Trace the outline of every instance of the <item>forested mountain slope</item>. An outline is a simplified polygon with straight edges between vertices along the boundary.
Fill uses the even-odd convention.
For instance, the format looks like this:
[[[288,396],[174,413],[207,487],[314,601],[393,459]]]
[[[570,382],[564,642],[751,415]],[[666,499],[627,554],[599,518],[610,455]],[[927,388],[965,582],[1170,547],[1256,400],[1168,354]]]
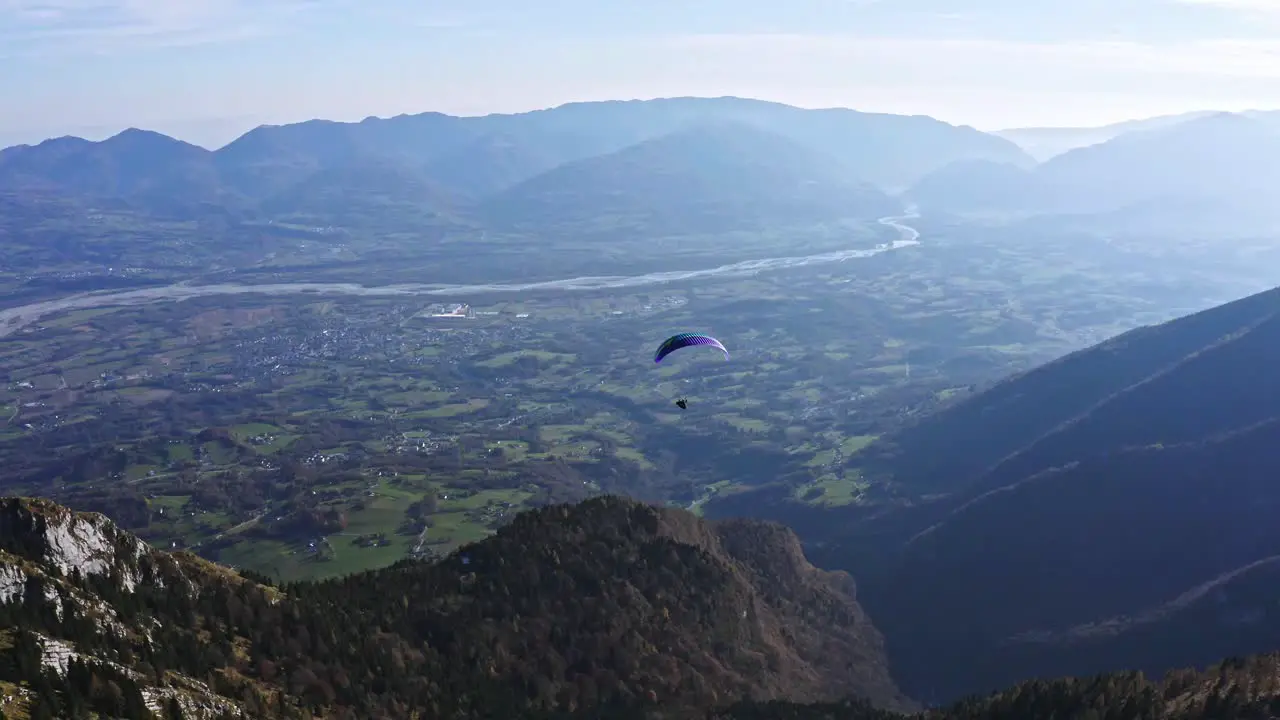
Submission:
[[[1280,292],[1272,290],[1164,324],[1134,331],[1023,374],[929,416],[873,448],[872,472],[908,493],[937,495],[836,533],[817,561],[857,572],[867,607],[888,638],[895,670],[908,691],[946,698],[1005,685],[1037,675],[1079,674],[1134,667],[1152,672],[1280,647],[1280,614],[1270,598],[1280,589],[1275,560],[1280,554],[1280,487],[1273,481],[1280,469],[1280,385],[1273,364],[1280,351]]]
[[[14,498],[0,501],[0,680],[0,718],[433,718],[613,718],[617,720],[1030,720],[1267,718],[1280,709],[1280,655],[1264,655],[1223,663],[1204,672],[1178,671],[1155,683],[1136,673],[1035,682],[916,715],[885,673],[876,633],[852,599],[849,577],[817,570],[803,560],[794,536],[780,526],[756,522],[708,523],[688,515],[611,497],[524,513],[507,530],[433,565],[409,564],[329,582],[276,588],[184,553],[156,552],[96,514],[78,514],[44,501]]]
[[[0,505],[0,625],[6,628],[0,680],[23,696],[33,717],[75,717],[82,708],[134,718],[143,706],[162,711],[172,701],[243,717],[515,717],[522,713],[649,705],[711,707],[741,698],[819,700],[857,694],[888,708],[910,708],[888,675],[879,634],[859,608],[848,576],[816,570],[805,561],[794,536],[782,527],[748,520],[711,525],[686,512],[656,509],[630,500],[603,497],[575,506],[554,506],[523,514],[501,532],[436,564],[402,563],[392,568],[320,583],[273,588],[189,555],[155,551],[96,514],[78,514],[42,501],[8,499]]]

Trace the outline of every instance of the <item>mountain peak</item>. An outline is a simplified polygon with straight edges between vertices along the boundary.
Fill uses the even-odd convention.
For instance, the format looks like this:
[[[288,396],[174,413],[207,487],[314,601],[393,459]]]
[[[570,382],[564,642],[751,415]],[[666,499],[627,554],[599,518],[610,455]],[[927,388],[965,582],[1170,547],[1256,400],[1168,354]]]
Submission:
[[[211,155],[210,151],[200,147],[155,131],[130,127],[98,143],[100,147],[109,147],[118,151],[129,152],[172,152],[176,151],[200,156]]]
[[[78,136],[69,135],[46,139],[35,145],[27,145],[19,147],[31,147],[53,149],[80,148],[91,146],[93,142]]]
[[[466,550],[477,572],[528,545],[559,562],[605,550],[628,565],[637,561],[669,577],[662,587],[647,587],[643,581],[631,585],[660,609],[670,661],[697,664],[688,641],[712,624],[719,635],[736,639],[719,650],[716,669],[705,667],[699,671],[721,688],[737,688],[738,696],[830,699],[855,694],[871,699],[878,706],[902,709],[912,706],[891,681],[883,662],[882,638],[854,599],[854,583],[846,573],[819,570],[806,561],[798,539],[790,529],[774,523],[754,520],[706,521],[684,510],[658,507],[620,497],[600,497],[572,506],[554,506],[523,514],[491,540]],[[760,675],[749,669],[754,653],[764,653],[774,671]],[[670,686],[659,694],[681,693]]]
[[[133,139],[137,138],[160,139],[177,140],[159,132],[130,126],[113,135],[107,140],[120,139]]]

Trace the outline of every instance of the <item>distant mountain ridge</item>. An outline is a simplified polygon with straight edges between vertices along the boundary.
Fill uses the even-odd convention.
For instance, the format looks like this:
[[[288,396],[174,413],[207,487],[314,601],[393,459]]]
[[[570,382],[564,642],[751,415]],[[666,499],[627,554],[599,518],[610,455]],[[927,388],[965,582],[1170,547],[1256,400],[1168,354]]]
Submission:
[[[1010,140],[1016,144],[1039,162],[1047,161],[1053,157],[1078,148],[1099,144],[1129,133],[1169,128],[1181,123],[1221,113],[1222,111],[1202,110],[1117,122],[1101,126],[1083,127],[1034,127],[1012,128],[994,131],[990,134]],[[1270,110],[1249,110],[1233,113],[1241,116],[1274,123],[1280,116],[1280,111]]]
[[[285,145],[299,149],[305,133],[310,142],[322,142],[341,149],[357,147],[426,164],[471,142],[498,136],[541,148],[559,164],[611,152],[694,125],[721,122],[743,123],[783,135],[844,160],[869,182],[883,187],[903,184],[955,159],[982,158],[1027,165],[1032,161],[1015,144],[968,127],[951,125],[928,117],[869,113],[840,108],[809,110],[769,101],[732,97],[681,97],[650,100],[617,100],[570,103],[556,107],[520,113],[462,117],[433,112],[389,118],[368,118],[357,124],[315,120],[299,124],[257,127],[216,152],[243,163],[245,156],[261,155],[268,146]]]
[[[1062,153],[1029,170],[1004,163],[977,160],[954,164],[924,177],[903,195],[907,200],[918,203],[925,211],[1008,214],[1107,213],[1157,203],[1216,206],[1224,216],[1244,210],[1280,221],[1280,212],[1273,200],[1275,187],[1280,186],[1280,125],[1261,114],[1212,113],[1153,129],[1122,134],[1107,141]]]
[[[1014,128],[996,131],[991,133],[1012,141],[1037,160],[1043,162],[1068,151],[1105,142],[1128,133],[1163,128],[1214,114],[1214,111],[1194,111],[1190,112],[1124,121],[1093,127],[1036,127]]]
[[[1028,166],[1030,159],[1012,143],[966,127],[957,127],[928,118],[862,113],[850,110],[805,110],[775,103],[734,98],[677,98],[647,101],[577,103],[529,113],[467,117],[427,113],[349,123],[315,120],[290,125],[258,127],[214,152],[146,131],[131,129],[100,142],[63,138],[0,150],[0,192],[46,191],[93,203],[113,199],[144,211],[187,216],[208,205],[252,217],[275,217],[305,208],[320,224],[369,211],[369,207],[335,208],[331,196],[370,194],[360,184],[368,167],[392,168],[409,185],[438,187],[442,193],[402,193],[392,204],[410,201],[419,209],[405,220],[449,215],[437,201],[443,193],[453,199],[443,205],[494,203],[499,194],[573,163],[617,155],[622,150],[705,126],[744,126],[791,141],[785,152],[800,152],[846,165],[857,179],[883,189],[902,186],[954,160],[982,159]],[[567,188],[574,193],[592,188]]]

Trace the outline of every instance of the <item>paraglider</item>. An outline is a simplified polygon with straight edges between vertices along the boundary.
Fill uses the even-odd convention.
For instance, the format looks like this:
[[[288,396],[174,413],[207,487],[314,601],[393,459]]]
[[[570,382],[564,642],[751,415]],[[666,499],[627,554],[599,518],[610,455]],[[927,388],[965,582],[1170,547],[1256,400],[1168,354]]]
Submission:
[[[675,351],[686,347],[708,345],[719,349],[725,354],[725,359],[729,360],[729,353],[722,343],[713,337],[698,333],[680,333],[667,339],[660,344],[654,356],[654,362],[659,363],[666,357]]]
[[[654,363],[660,363],[666,357],[677,350],[687,347],[704,345],[717,348],[723,352],[726,360],[729,360],[729,353],[723,344],[713,336],[697,333],[681,333],[670,337],[661,343],[655,352]],[[682,410],[687,409],[687,399],[682,397],[674,402]]]

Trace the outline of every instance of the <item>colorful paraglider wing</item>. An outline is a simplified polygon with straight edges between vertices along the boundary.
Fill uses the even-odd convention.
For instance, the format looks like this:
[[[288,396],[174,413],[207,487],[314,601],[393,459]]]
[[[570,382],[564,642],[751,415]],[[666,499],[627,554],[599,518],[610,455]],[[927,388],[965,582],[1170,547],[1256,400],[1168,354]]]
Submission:
[[[726,348],[716,339],[708,335],[693,333],[680,333],[665,340],[658,348],[654,357],[654,362],[659,363],[668,355],[679,349],[692,346],[706,345],[718,348],[724,353],[726,359],[730,358]]]

